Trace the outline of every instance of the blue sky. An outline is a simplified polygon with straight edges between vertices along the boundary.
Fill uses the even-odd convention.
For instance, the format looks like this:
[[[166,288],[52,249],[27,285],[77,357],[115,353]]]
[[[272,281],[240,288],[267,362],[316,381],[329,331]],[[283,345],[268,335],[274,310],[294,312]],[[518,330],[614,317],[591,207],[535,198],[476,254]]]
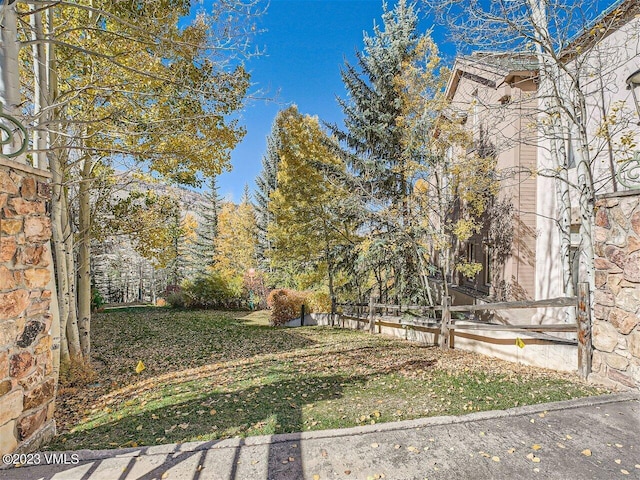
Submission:
[[[342,115],[334,96],[346,97],[339,70],[344,64],[344,58],[354,63],[356,50],[362,50],[363,30],[372,33],[374,21],[381,24],[382,0],[271,0],[267,11],[258,21],[258,30],[265,30],[254,39],[254,45],[265,51],[263,55],[249,60],[246,65],[251,74],[254,92],[274,100],[268,101],[251,100],[241,115],[241,120],[247,131],[245,138],[232,154],[233,171],[220,175],[218,181],[220,194],[237,202],[240,198],[245,184],[253,190],[255,185],[254,180],[261,170],[261,158],[266,148],[266,137],[269,133],[274,117],[279,110],[295,103],[303,114],[317,115],[321,120],[341,123]],[[423,20],[420,28],[425,30],[431,26]],[[435,36],[436,41],[441,45],[442,40]]]

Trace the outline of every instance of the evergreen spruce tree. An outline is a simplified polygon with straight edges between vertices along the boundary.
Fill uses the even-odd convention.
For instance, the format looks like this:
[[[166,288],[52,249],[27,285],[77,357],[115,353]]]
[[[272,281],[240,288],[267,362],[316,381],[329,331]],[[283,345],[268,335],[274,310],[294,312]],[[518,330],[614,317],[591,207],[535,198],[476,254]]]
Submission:
[[[212,177],[209,181],[209,189],[204,195],[205,201],[199,212],[200,218],[196,232],[196,237],[193,243],[191,257],[193,264],[192,272],[194,277],[201,276],[205,276],[214,263],[215,247],[215,240],[218,230],[218,216],[220,208],[221,200],[219,195],[216,177]]]
[[[359,264],[376,278],[380,295],[399,301],[417,298],[422,287],[416,279],[419,261],[416,252],[416,243],[412,235],[413,230],[410,198],[415,177],[417,156],[408,139],[411,133],[407,118],[415,113],[410,110],[416,106],[408,104],[404,80],[408,69],[425,70],[429,68],[425,60],[433,44],[427,35],[417,33],[418,19],[415,5],[399,0],[393,10],[384,9],[382,26],[374,26],[374,36],[364,35],[364,50],[357,53],[357,65],[346,64],[341,74],[348,94],[346,99],[337,98],[345,116],[345,130],[334,124],[326,125],[341,145],[339,153],[350,168],[352,186],[351,190],[358,193],[359,200],[354,211],[370,239],[367,249],[362,251]]]
[[[240,204],[243,205],[251,205],[252,203],[252,197],[248,184],[245,183],[243,190],[243,195],[242,195]]]

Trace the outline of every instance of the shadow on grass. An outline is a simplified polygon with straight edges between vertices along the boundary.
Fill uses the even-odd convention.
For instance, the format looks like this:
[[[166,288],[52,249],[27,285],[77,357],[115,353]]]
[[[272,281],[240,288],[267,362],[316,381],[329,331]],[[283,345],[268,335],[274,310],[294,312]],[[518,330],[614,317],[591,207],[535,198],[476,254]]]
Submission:
[[[63,435],[64,443],[58,440],[49,447],[71,449],[91,445],[91,448],[112,448],[116,446],[145,445],[191,441],[203,441],[221,438],[279,433],[299,432],[306,429],[302,412],[303,406],[317,402],[342,398],[344,389],[356,385],[362,385],[368,376],[328,375],[306,376],[304,382],[295,380],[277,381],[260,386],[253,386],[231,392],[218,391],[208,392],[204,389],[194,392],[195,396],[183,401],[176,397],[176,401],[157,408],[151,403],[143,405],[138,403],[140,414],[123,406],[114,407],[107,422],[93,428],[83,428],[79,431]]]
[[[179,446],[162,460],[161,464],[152,465],[137,478],[149,480],[160,477],[168,470],[182,463],[180,467],[189,470],[194,466],[207,464],[206,471],[195,470],[190,477],[184,471],[184,478],[211,478],[211,468],[215,465],[215,478],[240,480],[246,473],[238,471],[240,454],[245,440],[230,437],[292,433],[291,441],[300,436],[294,432],[307,431],[303,410],[308,404],[342,398],[346,389],[366,383],[368,376],[328,375],[307,376],[304,381],[290,380],[277,381],[261,386],[252,386],[232,392],[217,391],[211,392],[204,390],[188,400],[168,404],[160,408],[145,408],[139,413],[121,411],[122,417],[96,427],[65,435],[65,442],[56,441],[48,448],[70,450],[90,445],[92,449],[108,449],[116,446],[125,447],[137,444],[140,454],[150,453],[146,445],[192,441],[203,442],[190,450],[183,452]],[[262,464],[262,473],[254,478],[303,478],[301,448],[291,448],[291,443],[278,445],[265,445],[262,449],[267,461]],[[132,468],[143,468],[134,460],[123,460],[122,479],[128,478]],[[101,461],[95,461],[82,479],[89,480],[100,467]],[[207,450],[220,442],[222,438],[228,438],[225,448]],[[113,414],[117,417],[120,410],[113,406]]]

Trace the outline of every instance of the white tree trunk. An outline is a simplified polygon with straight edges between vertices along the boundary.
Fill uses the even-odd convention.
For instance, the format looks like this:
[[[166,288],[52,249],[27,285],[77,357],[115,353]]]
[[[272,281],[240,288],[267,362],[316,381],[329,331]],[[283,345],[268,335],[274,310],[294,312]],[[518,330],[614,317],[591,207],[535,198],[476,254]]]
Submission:
[[[78,277],[77,289],[78,311],[78,325],[81,347],[84,358],[88,361],[90,352],[91,294],[90,244],[91,240],[91,210],[90,199],[91,179],[93,167],[93,160],[88,155],[83,162],[79,192],[79,209],[78,214],[79,218],[78,247]]]
[[[20,96],[19,92],[18,59],[18,51],[17,42],[15,5],[3,6],[4,10],[4,17],[0,31],[0,101],[5,112],[14,115],[18,113],[17,108]]]
[[[65,194],[62,198],[61,219],[63,231],[63,256],[62,261],[66,263],[66,268],[68,276],[67,287],[68,285],[69,313],[66,327],[67,339],[70,355],[75,358],[82,358],[82,350],[80,344],[80,338],[78,326],[77,301],[76,290],[76,264],[74,256],[74,241],[69,214],[69,207],[65,189],[62,189]]]
[[[36,12],[30,15],[31,35],[34,42],[32,45],[34,84],[34,94],[33,98],[34,104],[34,114],[33,145],[36,151],[33,155],[34,163],[35,167],[44,169],[48,168],[46,155],[47,143],[46,123],[47,125],[46,113],[42,110],[48,106],[46,93],[48,89],[47,80],[47,57],[43,40],[44,38],[44,27],[42,19],[42,13],[37,11],[37,7],[32,5],[31,10]]]
[[[70,355],[66,332],[68,318],[70,309],[69,306],[71,300],[69,291],[67,266],[65,258],[64,245],[64,229],[62,223],[62,214],[63,204],[62,199],[63,191],[62,184],[63,182],[61,169],[57,157],[51,162],[52,184],[52,195],[51,204],[53,248],[55,261],[55,270],[57,281],[57,287],[59,311],[61,335],[61,360],[68,363]]]
[[[529,0],[537,41],[536,48],[539,66],[539,86],[538,91],[542,104],[542,113],[548,121],[543,127],[544,136],[550,140],[552,168],[555,172],[557,218],[560,237],[560,257],[562,268],[564,296],[575,296],[573,272],[570,253],[571,241],[571,202],[568,175],[568,158],[563,129],[562,99],[558,97],[557,92],[563,89],[556,86],[561,80],[558,66],[553,58],[549,58],[549,53],[544,48],[550,38],[545,3],[538,0]],[[575,311],[567,308],[567,323],[575,323]]]

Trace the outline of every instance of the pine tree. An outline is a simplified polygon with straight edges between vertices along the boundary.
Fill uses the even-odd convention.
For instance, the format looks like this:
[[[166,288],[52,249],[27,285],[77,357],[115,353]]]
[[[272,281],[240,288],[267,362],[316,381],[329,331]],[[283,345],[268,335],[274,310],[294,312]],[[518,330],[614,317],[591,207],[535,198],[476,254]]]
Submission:
[[[218,230],[218,217],[221,201],[215,176],[209,180],[209,190],[204,195],[205,202],[201,207],[199,212],[200,218],[196,231],[196,235],[191,254],[193,264],[192,271],[194,276],[204,276],[214,264],[215,248],[215,241]]]
[[[253,207],[252,202],[252,197],[248,184],[245,183],[243,190],[243,194],[241,198],[241,205],[245,205]]]
[[[343,148],[338,152],[350,168],[352,191],[357,191],[360,198],[356,213],[362,226],[367,229],[369,239],[362,251],[361,265],[375,276],[381,296],[413,297],[422,287],[416,280],[419,261],[416,254],[410,200],[418,159],[410,140],[410,123],[406,121],[413,107],[406,100],[405,72],[411,68],[425,70],[430,69],[429,56],[433,51],[433,44],[427,35],[419,35],[417,31],[418,21],[415,5],[400,0],[392,11],[384,9],[382,27],[374,26],[374,36],[364,35],[364,52],[357,52],[357,65],[346,64],[341,74],[348,94],[347,99],[337,99],[344,113],[346,130],[334,125],[327,126]]]

